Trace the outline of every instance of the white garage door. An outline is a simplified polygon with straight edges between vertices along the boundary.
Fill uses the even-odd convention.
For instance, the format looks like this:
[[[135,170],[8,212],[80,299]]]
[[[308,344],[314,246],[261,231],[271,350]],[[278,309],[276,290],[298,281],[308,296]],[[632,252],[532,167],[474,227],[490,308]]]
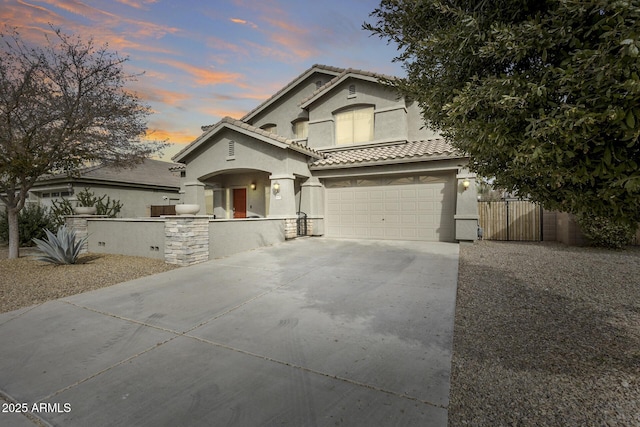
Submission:
[[[359,179],[325,181],[327,189],[326,235],[330,237],[349,238],[435,241],[454,241],[455,185],[455,176],[415,176],[381,180]]]

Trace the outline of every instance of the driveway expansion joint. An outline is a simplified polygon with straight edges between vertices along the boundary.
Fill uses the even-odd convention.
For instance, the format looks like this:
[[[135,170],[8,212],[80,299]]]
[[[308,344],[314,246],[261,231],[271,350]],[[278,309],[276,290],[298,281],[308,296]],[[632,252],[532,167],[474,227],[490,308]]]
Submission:
[[[407,394],[385,389],[374,385],[365,383],[336,375],[323,372],[292,363],[276,359],[268,356],[262,355],[223,344],[186,333],[184,336],[204,343],[235,352],[292,368],[320,376],[336,380],[360,387],[391,395],[396,397],[413,401],[437,408],[448,410],[448,406],[443,405],[418,398]]]

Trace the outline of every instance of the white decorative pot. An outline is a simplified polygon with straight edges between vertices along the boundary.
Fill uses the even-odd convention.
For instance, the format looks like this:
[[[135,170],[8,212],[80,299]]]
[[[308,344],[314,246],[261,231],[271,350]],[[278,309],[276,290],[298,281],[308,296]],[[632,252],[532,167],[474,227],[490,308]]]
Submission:
[[[74,208],[74,212],[79,215],[94,215],[97,213],[97,209],[95,206],[89,207],[82,206],[78,206]]]
[[[197,214],[200,210],[200,205],[196,204],[177,204],[179,205],[175,205],[175,210],[177,215],[193,215]]]

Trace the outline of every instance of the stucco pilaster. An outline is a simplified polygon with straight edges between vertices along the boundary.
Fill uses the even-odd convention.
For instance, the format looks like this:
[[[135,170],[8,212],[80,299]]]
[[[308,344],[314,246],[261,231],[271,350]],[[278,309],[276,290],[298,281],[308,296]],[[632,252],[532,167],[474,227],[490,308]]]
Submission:
[[[281,175],[271,175],[269,178],[271,182],[270,187],[269,213],[268,218],[297,218],[295,199],[295,192],[294,185],[295,177],[292,175],[283,174]]]
[[[456,186],[457,192],[455,222],[455,228],[456,240],[471,241],[477,240],[478,219],[479,221],[476,181],[476,177],[475,173],[471,173],[467,169],[463,169],[456,176]],[[468,182],[468,186],[465,188],[465,182]]]
[[[317,177],[311,177],[301,184],[301,189],[302,193],[300,210],[311,217],[315,217],[322,216],[324,212],[324,188]]]

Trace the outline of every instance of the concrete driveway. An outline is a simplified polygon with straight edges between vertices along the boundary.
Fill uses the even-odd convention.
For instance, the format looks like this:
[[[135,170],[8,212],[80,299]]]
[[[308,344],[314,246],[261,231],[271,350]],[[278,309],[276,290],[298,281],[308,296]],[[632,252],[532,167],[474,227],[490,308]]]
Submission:
[[[30,419],[14,412],[21,408],[52,425],[73,426],[275,426],[446,426],[459,245],[443,243],[338,240],[307,238],[247,252],[0,315],[0,392],[21,406],[2,404],[0,426],[34,425]]]

